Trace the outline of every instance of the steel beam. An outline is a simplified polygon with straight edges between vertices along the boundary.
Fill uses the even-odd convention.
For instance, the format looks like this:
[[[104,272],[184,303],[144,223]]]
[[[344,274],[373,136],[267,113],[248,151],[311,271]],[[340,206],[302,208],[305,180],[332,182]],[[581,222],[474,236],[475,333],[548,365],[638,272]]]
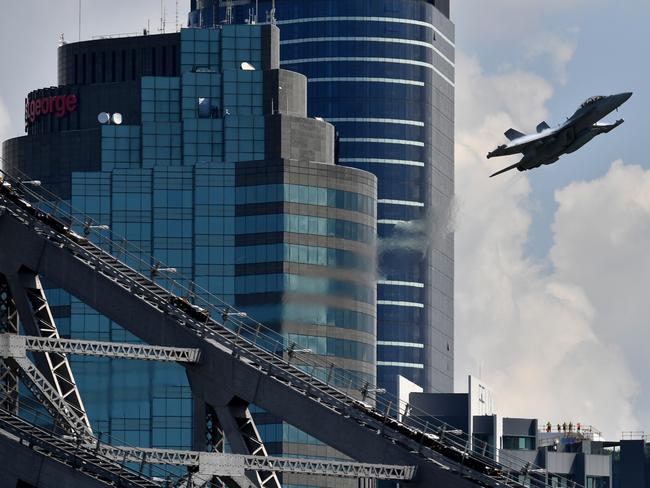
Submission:
[[[86,424],[83,418],[79,416],[77,411],[72,408],[41,372],[27,357],[15,355],[19,357],[7,357],[3,358],[6,364],[12,368],[35,397],[46,409],[58,424],[60,425],[71,434],[80,438],[87,437],[92,437],[92,432]]]
[[[5,276],[0,273],[0,333],[17,335],[19,331],[19,325],[18,314],[13,300],[11,296],[8,283]],[[0,388],[3,390],[4,394],[0,401],[0,408],[14,412],[18,412],[18,402],[19,392],[18,390],[19,380],[15,372],[0,359]]]
[[[241,477],[248,470],[259,472],[268,471],[317,475],[356,479],[361,478],[404,481],[412,479],[417,469],[413,466],[382,465],[363,463],[282,457],[270,457],[230,454],[144,448],[128,448],[116,446],[100,445],[96,451],[109,458],[134,463],[145,463],[191,467],[198,469],[198,473],[202,475],[224,477]]]
[[[234,399],[226,405],[214,407],[216,413],[225,435],[229,442],[232,450],[235,454],[267,457],[268,453],[257,429],[253,418],[249,411],[247,402],[238,399]],[[255,470],[254,474],[256,481],[260,488],[282,488],[277,474],[272,470]]]
[[[79,487],[118,486],[126,488],[157,488],[163,486],[121,465],[122,460],[113,460],[103,457],[92,448],[76,440],[62,438],[33,425],[15,415],[0,409],[0,446],[6,446],[6,450],[1,457],[3,465],[22,460],[23,466],[10,466],[8,472],[20,473],[26,462],[31,463],[31,472],[21,473],[21,479],[36,483],[40,486],[55,487],[64,486]],[[57,478],[43,480],[43,475],[49,473]],[[54,460],[54,466],[49,470],[46,463],[50,460]]]
[[[155,346],[126,343],[118,343],[68,339],[27,336],[17,336],[25,350],[32,351],[113,358],[120,359],[147,360],[165,362],[198,363],[200,355],[200,349],[195,349]],[[0,345],[4,336],[0,333]]]
[[[27,334],[53,339],[59,339],[59,333],[45,295],[45,291],[37,274],[23,269],[14,275],[7,275],[10,291],[20,315],[20,320]],[[92,430],[85,409],[66,355],[58,352],[43,352],[35,355],[35,361],[44,376],[52,385],[68,405],[85,424],[88,430]]]

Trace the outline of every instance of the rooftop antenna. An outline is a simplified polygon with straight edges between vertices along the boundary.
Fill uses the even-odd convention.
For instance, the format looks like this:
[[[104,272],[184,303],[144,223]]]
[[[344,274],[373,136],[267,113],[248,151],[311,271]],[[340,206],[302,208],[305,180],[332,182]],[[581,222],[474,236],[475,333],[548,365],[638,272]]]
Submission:
[[[164,9],[164,0],[161,0],[160,5],[160,27],[159,31],[160,33],[164,33],[165,28]]]
[[[179,4],[178,0],[176,0],[175,5],[175,30],[177,33],[180,29],[179,18]]]
[[[81,37],[82,17],[82,0],[79,0],[78,5],[78,40],[81,41]]]
[[[232,0],[226,0],[225,15],[224,23],[227,24],[232,24],[233,18],[233,5]]]

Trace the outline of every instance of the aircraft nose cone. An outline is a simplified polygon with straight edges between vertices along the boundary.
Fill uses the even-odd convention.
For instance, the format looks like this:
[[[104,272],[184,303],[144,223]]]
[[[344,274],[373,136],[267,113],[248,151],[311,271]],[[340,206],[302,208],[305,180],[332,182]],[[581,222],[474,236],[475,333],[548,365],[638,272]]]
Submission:
[[[621,104],[626,102],[633,94],[633,92],[627,92],[617,95],[617,97]]]

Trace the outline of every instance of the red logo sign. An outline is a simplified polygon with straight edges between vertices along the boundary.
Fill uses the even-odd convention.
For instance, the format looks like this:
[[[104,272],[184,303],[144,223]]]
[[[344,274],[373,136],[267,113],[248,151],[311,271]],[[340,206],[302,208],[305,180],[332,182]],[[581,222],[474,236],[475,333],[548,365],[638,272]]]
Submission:
[[[61,95],[46,97],[35,100],[27,100],[25,107],[25,119],[28,124],[32,123],[39,117],[44,115],[53,114],[58,118],[62,118],[68,113],[73,112],[77,110],[78,99],[76,95]]]

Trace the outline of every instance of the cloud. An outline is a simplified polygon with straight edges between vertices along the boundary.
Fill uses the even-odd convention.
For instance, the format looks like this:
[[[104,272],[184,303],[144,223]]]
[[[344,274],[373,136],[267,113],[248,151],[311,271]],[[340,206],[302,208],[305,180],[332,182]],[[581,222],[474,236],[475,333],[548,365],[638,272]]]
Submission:
[[[510,46],[515,47],[523,40],[543,39],[542,33],[547,30],[547,26],[551,25],[556,26],[576,13],[583,17],[585,6],[591,9],[598,8],[605,0],[548,0],[541,2],[514,0],[493,0],[489,2],[478,2],[470,0],[458,0],[452,3],[451,20],[462,19],[457,25],[458,30],[464,35],[476,37],[489,36],[490,44],[500,40],[517,41]]]
[[[650,229],[640,223],[647,216],[644,211],[650,188],[639,187],[645,180],[638,175],[621,176],[628,168],[619,163],[600,181],[570,185],[557,193],[558,209],[554,226],[555,242],[551,256],[555,269],[551,270],[526,255],[525,248],[533,213],[529,173],[511,172],[490,180],[489,173],[510,163],[485,159],[485,153],[501,142],[503,130],[514,125],[532,127],[547,114],[545,105],[553,94],[552,86],[542,78],[519,70],[492,75],[485,74],[476,60],[459,52],[457,67],[458,116],[456,146],[456,181],[458,208],[456,242],[456,292],[455,299],[457,355],[456,376],[460,388],[467,373],[482,371],[483,379],[495,389],[501,415],[539,418],[543,422],[571,421],[594,425],[613,437],[638,427],[640,411],[634,407],[641,378],[633,375],[637,368],[628,361],[627,345],[614,339],[615,331],[603,331],[614,322],[625,329],[623,308],[611,307],[609,303],[620,292],[604,284],[606,276],[615,276],[613,283],[625,281],[626,269],[645,258],[643,248],[650,249]],[[650,276],[650,270],[640,269],[632,286],[640,286],[632,302],[626,302],[629,313],[643,311],[642,291],[650,284],[643,281],[642,272]],[[648,237],[635,249],[626,237],[637,237],[645,230]],[[636,176],[637,181],[631,196],[620,190]],[[618,214],[631,211],[634,219],[626,225]],[[614,209],[606,209],[610,194],[616,194]],[[619,259],[607,256],[613,252]]]
[[[547,58],[550,63],[552,70],[557,81],[562,84],[566,84],[568,80],[568,68],[569,64],[573,58],[577,45],[575,37],[577,30],[573,30],[573,38],[569,38],[555,33],[546,33],[543,38],[534,40],[528,43],[528,51],[526,57],[532,60],[542,57]]]
[[[476,57],[467,55],[458,50],[456,58],[457,69],[456,118],[460,134],[471,135],[472,147],[480,146],[482,152],[487,152],[495,142],[492,130],[496,127],[501,133],[508,128],[504,123],[524,127],[533,127],[549,114],[544,104],[553,96],[552,85],[539,76],[522,70],[512,70],[504,73],[490,74],[485,73]],[[476,131],[485,130],[480,140],[476,139]],[[525,99],[527,103],[521,103]]]
[[[647,351],[643,345],[650,344],[650,329],[648,325],[650,306],[647,293],[650,288],[650,261],[647,256],[650,248],[650,171],[634,165],[627,165],[617,160],[605,175],[592,181],[574,183],[556,192],[556,200],[559,206],[553,225],[555,242],[550,254],[558,279],[579,283],[594,306],[595,314],[592,324],[595,333],[613,349],[620,350],[642,387],[635,403],[636,410],[642,418],[645,427],[650,426],[650,414],[646,406],[650,403],[650,380],[647,376]]]

